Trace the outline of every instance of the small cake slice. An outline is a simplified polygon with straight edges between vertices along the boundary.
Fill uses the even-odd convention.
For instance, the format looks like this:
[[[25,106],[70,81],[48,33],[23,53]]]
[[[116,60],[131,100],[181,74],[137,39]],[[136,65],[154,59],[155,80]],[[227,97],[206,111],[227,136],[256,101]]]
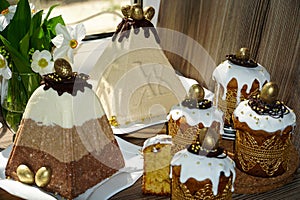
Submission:
[[[144,166],[144,170],[142,182],[142,190],[144,194],[161,195],[169,195],[171,188],[171,180],[169,176],[170,172],[171,150],[172,141],[172,137],[168,135],[160,134],[150,138],[145,141],[143,146]]]

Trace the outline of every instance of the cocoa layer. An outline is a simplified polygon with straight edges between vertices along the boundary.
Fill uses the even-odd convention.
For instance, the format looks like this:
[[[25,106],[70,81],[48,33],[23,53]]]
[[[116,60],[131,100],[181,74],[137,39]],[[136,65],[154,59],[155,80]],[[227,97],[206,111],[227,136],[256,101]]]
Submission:
[[[16,172],[17,167],[21,164],[27,165],[32,171],[35,174],[39,168],[45,166],[50,168],[52,172],[51,180],[48,185],[43,188],[45,190],[50,192],[57,193],[68,199],[72,199],[103,180],[111,176],[121,168],[124,167],[124,160],[116,144],[111,143],[103,147],[104,150],[99,155],[95,152],[89,153],[81,158],[77,161],[73,161],[66,163],[61,162],[49,154],[29,147],[19,146],[14,146],[13,151],[6,168],[6,176],[10,177],[15,180],[18,180]],[[106,163],[108,159],[110,165],[108,167]],[[93,155],[97,154],[97,158]]]
[[[16,142],[16,146],[23,146],[42,151],[46,152],[57,159],[61,162],[69,162],[78,160],[90,152],[95,152],[96,154],[100,154],[104,147],[114,141],[114,137],[112,131],[105,115],[98,119],[92,119],[86,122],[81,126],[74,126],[71,128],[63,128],[57,125],[47,126],[37,124],[34,120],[30,119],[22,119],[20,127],[17,134]]]

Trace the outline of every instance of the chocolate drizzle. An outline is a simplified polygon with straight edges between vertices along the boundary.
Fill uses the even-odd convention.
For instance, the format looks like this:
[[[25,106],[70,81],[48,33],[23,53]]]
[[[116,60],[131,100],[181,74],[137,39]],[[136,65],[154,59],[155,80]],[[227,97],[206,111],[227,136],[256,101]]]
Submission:
[[[199,101],[195,99],[186,99],[184,100],[183,100],[181,104],[183,105],[181,106],[187,107],[191,109],[195,108],[202,109],[207,109],[211,107],[212,107],[212,102],[206,99],[201,100]]]
[[[224,151],[224,149],[220,147],[215,148],[217,149],[211,150],[207,150],[200,145],[200,143],[196,142],[198,143],[192,144],[186,149],[191,153],[192,153],[196,155],[205,156],[211,158],[216,158],[223,159],[227,157],[227,151],[225,155],[221,156],[219,155],[222,155]]]
[[[231,55],[226,55],[226,59],[233,63],[234,64],[241,66],[250,68],[254,68],[258,66],[258,65],[255,61],[251,59],[247,59],[247,60],[237,58],[237,56],[235,55],[229,54]]]
[[[259,98],[259,95],[255,96],[253,96],[249,99],[248,104],[252,109],[254,111],[258,114],[261,115],[267,115],[272,117],[276,119],[278,118],[282,118],[287,114],[290,112],[287,108],[283,103],[279,101],[275,101],[274,103],[270,104],[269,104],[265,102]]]
[[[67,77],[62,77],[55,73],[48,74],[44,76],[43,82],[44,86],[44,90],[48,90],[50,88],[54,89],[58,94],[60,96],[65,92],[66,92],[74,96],[76,96],[78,91],[84,92],[84,88],[86,87],[91,89],[92,85],[88,83],[87,82],[87,81],[89,77],[88,75],[82,73],[78,74],[77,72],[72,72],[72,75]]]
[[[120,32],[120,38],[119,36],[118,42],[122,42],[124,38],[129,38],[131,28],[135,29],[134,30],[134,34],[136,34],[137,35],[140,31],[140,29],[143,29],[145,38],[149,38],[150,36],[150,31],[153,33],[157,43],[160,43],[160,40],[157,32],[153,24],[148,20],[144,18],[140,20],[137,20],[130,18],[123,17],[122,22],[117,26],[117,30],[116,31],[112,38],[112,41],[115,41]]]

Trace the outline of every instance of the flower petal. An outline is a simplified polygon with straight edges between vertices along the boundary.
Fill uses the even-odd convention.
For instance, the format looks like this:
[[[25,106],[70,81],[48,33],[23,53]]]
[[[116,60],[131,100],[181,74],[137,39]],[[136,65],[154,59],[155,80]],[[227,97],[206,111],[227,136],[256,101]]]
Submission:
[[[9,67],[7,67],[3,69],[2,72],[2,76],[6,79],[10,79],[12,77],[12,73]]]
[[[60,48],[62,46],[64,39],[64,38],[63,34],[59,34],[51,40],[54,45],[58,48]]]
[[[66,27],[66,26],[63,25],[59,23],[59,24],[56,25],[55,30],[57,35],[58,35],[62,34],[65,39],[70,40],[71,38],[70,34]]]
[[[81,23],[82,24],[78,24],[75,28],[75,37],[78,42],[84,39],[85,35],[86,35],[86,31],[85,26]]]

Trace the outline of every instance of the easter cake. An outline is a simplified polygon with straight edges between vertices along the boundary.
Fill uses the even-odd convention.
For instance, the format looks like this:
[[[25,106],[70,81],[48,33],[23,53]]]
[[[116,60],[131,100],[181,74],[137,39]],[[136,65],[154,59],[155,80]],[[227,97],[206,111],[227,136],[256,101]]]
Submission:
[[[240,103],[235,110],[232,117],[233,119],[234,127],[236,130],[235,155],[236,166],[242,171],[253,176],[262,177],[273,177],[281,175],[287,171],[291,152],[291,137],[296,125],[296,115],[292,110],[277,99],[279,87],[274,83],[269,81],[262,89],[261,94],[251,97],[251,98]]]

